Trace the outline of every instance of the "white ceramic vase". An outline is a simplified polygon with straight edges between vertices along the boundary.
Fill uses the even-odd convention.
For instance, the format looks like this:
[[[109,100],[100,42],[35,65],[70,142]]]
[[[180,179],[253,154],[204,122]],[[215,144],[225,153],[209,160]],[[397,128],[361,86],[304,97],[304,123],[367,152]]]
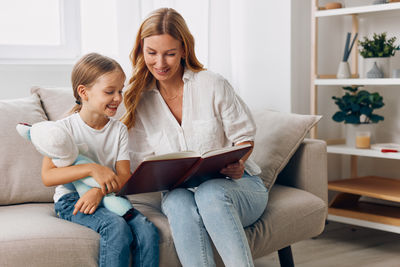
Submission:
[[[337,78],[340,79],[346,79],[351,77],[351,74],[349,64],[347,61],[341,61],[339,64],[337,75]]]
[[[367,74],[374,66],[375,61],[377,65],[381,72],[383,72],[383,78],[389,78],[391,73],[390,72],[390,57],[377,57],[373,58],[364,58],[363,61],[363,65],[362,78],[367,78]]]

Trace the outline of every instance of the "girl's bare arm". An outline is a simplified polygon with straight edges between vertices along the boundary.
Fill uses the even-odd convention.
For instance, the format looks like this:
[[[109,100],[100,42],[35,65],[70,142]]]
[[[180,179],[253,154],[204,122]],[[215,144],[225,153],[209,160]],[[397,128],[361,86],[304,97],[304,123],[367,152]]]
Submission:
[[[66,184],[86,177],[91,176],[98,182],[101,187],[103,194],[105,194],[118,191],[120,187],[117,175],[110,169],[104,166],[95,163],[91,163],[72,166],[64,167],[56,167],[50,158],[44,157],[42,164],[42,180],[44,185],[49,186],[53,186],[57,185]]]

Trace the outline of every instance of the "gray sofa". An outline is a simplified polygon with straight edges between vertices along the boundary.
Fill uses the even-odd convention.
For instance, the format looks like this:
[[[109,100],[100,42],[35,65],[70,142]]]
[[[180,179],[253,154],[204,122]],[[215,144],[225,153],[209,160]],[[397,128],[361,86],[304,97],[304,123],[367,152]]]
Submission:
[[[88,228],[57,218],[54,212],[52,200],[54,188],[47,188],[41,184],[40,171],[42,158],[28,141],[23,140],[15,131],[15,124],[19,122],[33,123],[44,120],[61,118],[65,112],[73,103],[72,95],[69,90],[57,89],[32,88],[32,95],[25,98],[9,100],[0,100],[0,147],[1,151],[0,160],[0,266],[97,266],[99,235]],[[318,121],[317,117],[282,113],[265,110],[257,110],[254,114],[258,129],[253,157],[263,170],[262,178],[270,189],[270,195],[268,205],[262,217],[251,226],[245,229],[254,259],[276,251],[280,251],[281,265],[291,266],[290,244],[316,236],[323,231],[327,209],[327,178],[326,145],[323,141],[304,139],[309,129]],[[158,227],[160,235],[160,266],[180,266],[175,250],[167,219],[160,211],[160,193],[145,194],[129,196],[132,203]],[[223,266],[222,260],[215,253],[218,266]]]

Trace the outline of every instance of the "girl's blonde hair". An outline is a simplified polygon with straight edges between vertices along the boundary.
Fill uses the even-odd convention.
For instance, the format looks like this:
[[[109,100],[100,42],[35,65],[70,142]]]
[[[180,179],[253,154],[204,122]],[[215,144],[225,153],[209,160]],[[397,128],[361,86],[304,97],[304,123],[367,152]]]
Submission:
[[[130,54],[130,58],[133,68],[133,73],[131,78],[129,81],[129,88],[124,94],[124,103],[127,110],[121,120],[129,129],[134,126],[135,120],[135,111],[143,91],[156,81],[153,76],[146,66],[143,53],[143,42],[144,38],[155,35],[168,34],[174,38],[182,42],[182,45],[185,52],[185,56],[181,61],[182,66],[186,67],[192,71],[198,72],[204,69],[202,64],[198,60],[195,54],[194,45],[194,39],[188,28],[184,19],[177,11],[171,8],[161,8],[154,11],[144,20],[139,29],[133,49]]]
[[[123,69],[117,61],[111,58],[101,55],[97,53],[90,53],[83,56],[74,66],[71,76],[72,87],[74,96],[76,100],[76,105],[71,109],[70,113],[80,112],[82,105],[82,101],[78,93],[78,86],[81,85],[88,87],[92,86],[95,82],[97,78],[107,73],[115,71],[119,71],[125,76]]]

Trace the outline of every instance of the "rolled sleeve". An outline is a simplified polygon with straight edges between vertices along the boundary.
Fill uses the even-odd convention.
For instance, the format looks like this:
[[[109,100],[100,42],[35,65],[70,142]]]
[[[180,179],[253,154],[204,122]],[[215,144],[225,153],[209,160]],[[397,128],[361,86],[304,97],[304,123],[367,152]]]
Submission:
[[[237,144],[246,141],[254,141],[254,137],[256,132],[256,126],[253,118],[251,113],[249,109],[242,99],[235,93],[233,87],[224,78],[223,83],[223,90],[220,90],[221,94],[218,98],[219,98],[220,104],[219,103],[221,117],[223,124],[224,130],[227,137],[232,143]]]

